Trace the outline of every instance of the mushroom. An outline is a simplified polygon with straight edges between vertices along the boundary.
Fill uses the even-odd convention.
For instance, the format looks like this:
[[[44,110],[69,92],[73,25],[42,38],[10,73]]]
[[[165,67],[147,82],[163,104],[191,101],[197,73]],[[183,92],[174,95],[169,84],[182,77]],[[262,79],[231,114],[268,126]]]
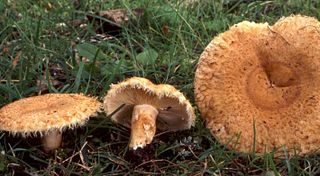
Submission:
[[[164,84],[155,85],[147,79],[138,77],[133,77],[120,83],[111,85],[111,87],[104,99],[104,108],[107,114],[114,113],[111,118],[115,122],[123,125],[131,129],[131,134],[129,148],[135,150],[140,147],[142,148],[148,144],[150,144],[156,132],[156,128],[163,131],[167,130],[172,131],[187,129],[194,125],[195,119],[194,109],[184,95],[170,85]]]
[[[62,131],[68,128],[74,128],[78,126],[84,125],[90,116],[94,116],[101,107],[101,103],[94,98],[88,97],[81,94],[55,94],[48,94],[21,99],[6,105],[0,109],[0,130],[7,131],[14,135],[22,135],[23,137],[34,136],[38,135],[42,136],[42,142],[44,150],[48,152],[57,148],[60,146],[62,138]]]
[[[195,99],[203,118],[214,137],[231,148],[243,152],[255,152],[260,153],[269,152],[284,146],[290,154],[295,150],[299,150],[301,155],[318,151],[320,144],[320,96],[320,23],[315,18],[298,15],[282,18],[272,26],[245,21],[232,26],[229,30],[219,35],[212,40],[201,55],[198,64],[195,76]]]

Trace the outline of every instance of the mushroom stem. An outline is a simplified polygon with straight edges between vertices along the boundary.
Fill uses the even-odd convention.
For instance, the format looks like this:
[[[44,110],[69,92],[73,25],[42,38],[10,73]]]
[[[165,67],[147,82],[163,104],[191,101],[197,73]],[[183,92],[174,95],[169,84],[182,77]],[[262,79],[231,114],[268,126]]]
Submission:
[[[156,130],[156,119],[158,114],[158,110],[152,106],[147,104],[143,104],[141,105],[136,105],[133,110],[131,122],[131,137],[130,141],[129,148],[135,150],[139,147],[143,148],[145,145],[150,144],[155,134]]]
[[[62,138],[62,134],[58,129],[54,129],[56,130],[53,130],[49,132],[48,132],[43,136],[42,141],[43,148],[45,152],[48,152],[53,150],[57,148],[61,145]]]

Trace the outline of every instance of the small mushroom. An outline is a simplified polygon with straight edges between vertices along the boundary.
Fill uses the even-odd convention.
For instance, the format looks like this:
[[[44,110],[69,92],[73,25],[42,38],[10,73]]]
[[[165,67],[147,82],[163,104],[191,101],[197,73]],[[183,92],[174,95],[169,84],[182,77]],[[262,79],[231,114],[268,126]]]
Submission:
[[[244,21],[233,26],[227,31],[215,37],[206,48],[200,57],[195,76],[195,99],[201,113],[202,118],[206,120],[207,126],[215,137],[230,148],[243,152],[255,152],[260,153],[269,152],[284,146],[292,153],[297,148],[303,154],[311,153],[319,149],[320,141],[320,71],[320,23],[316,18],[296,15],[281,19],[272,26],[265,24]]]
[[[188,129],[194,124],[195,118],[194,109],[184,95],[173,87],[173,86],[165,84],[155,85],[145,78],[133,77],[120,83],[111,85],[111,87],[104,100],[104,108],[107,114],[114,113],[111,118],[115,122],[123,125],[131,129],[131,136],[129,146],[130,148],[135,150],[140,147],[142,148],[146,145],[151,143],[157,129],[164,131],[164,130],[173,131]]]
[[[101,103],[94,98],[89,97],[79,94],[55,94],[48,94],[26,98],[21,99],[6,105],[0,109],[0,130],[7,131],[14,135],[21,135],[24,137],[41,134],[43,147],[46,152],[56,149],[60,146],[62,138],[62,131],[67,128],[74,128],[78,126],[84,125],[90,116],[94,116],[101,109]]]

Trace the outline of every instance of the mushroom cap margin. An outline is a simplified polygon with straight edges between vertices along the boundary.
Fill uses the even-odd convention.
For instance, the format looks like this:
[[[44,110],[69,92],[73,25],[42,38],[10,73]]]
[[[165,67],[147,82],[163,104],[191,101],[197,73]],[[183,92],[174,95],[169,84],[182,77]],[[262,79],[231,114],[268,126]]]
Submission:
[[[233,26],[227,31],[214,38],[208,45],[200,57],[196,73],[195,82],[195,97],[202,116],[211,132],[219,141],[226,144],[230,147],[242,152],[252,152],[253,142],[253,120],[255,120],[256,136],[256,152],[261,153],[272,150],[283,145],[289,148],[293,148],[297,147],[301,150],[301,154],[309,153],[318,149],[318,145],[320,142],[316,135],[320,125],[319,112],[318,113],[320,96],[315,92],[319,92],[320,86],[318,83],[320,79],[317,69],[320,65],[320,27],[319,22],[315,18],[298,15],[295,15],[281,19],[272,26],[245,21]],[[286,89],[292,92],[294,101],[276,109],[253,106],[254,102],[247,97],[248,92],[245,87],[248,80],[246,77],[251,71],[272,60],[277,53],[279,63],[286,62],[287,59],[292,58],[297,63],[303,59],[305,63],[301,68],[296,70],[300,80],[296,85],[283,86],[281,89]],[[314,74],[305,73],[305,70],[314,70]],[[295,63],[285,63],[292,67],[296,67]],[[262,52],[267,59],[259,58]],[[237,71],[237,74],[230,74],[230,71]],[[231,138],[238,142],[230,142]],[[226,78],[230,80],[226,81],[221,80]],[[231,85],[237,85],[236,89]],[[268,75],[261,75],[267,78]],[[265,44],[270,45],[265,48]]]
[[[52,93],[20,99],[4,106],[0,110],[0,130],[7,131],[14,135],[31,136],[44,135],[51,130],[58,129],[62,131],[67,128],[74,128],[85,124],[89,117],[97,115],[97,112],[101,111],[101,103],[96,98],[90,97],[80,94],[73,94]]]
[[[117,84],[112,84],[107,94],[104,99],[104,107],[105,111],[108,115],[112,113],[122,105],[125,104],[121,109],[112,116],[112,120],[125,126],[130,128],[131,124],[131,117],[134,105],[141,104],[148,104],[154,106],[159,112],[157,119],[157,128],[163,131],[165,130],[174,131],[188,129],[195,124],[195,115],[194,110],[190,103],[183,94],[176,89],[172,86],[167,84],[160,84],[156,85],[147,79],[139,77],[132,77]]]

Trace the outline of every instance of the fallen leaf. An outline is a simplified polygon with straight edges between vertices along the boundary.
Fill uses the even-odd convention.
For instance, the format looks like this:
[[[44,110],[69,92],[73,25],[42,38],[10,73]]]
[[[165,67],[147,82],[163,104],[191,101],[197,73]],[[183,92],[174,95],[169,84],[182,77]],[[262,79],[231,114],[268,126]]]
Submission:
[[[143,16],[145,10],[141,8],[137,8],[130,11],[129,11],[125,9],[117,9],[98,12],[97,14],[93,15],[92,14],[88,15],[87,16],[88,20],[93,23],[96,33],[100,34],[104,33],[115,36],[120,34],[121,30],[124,25],[126,25]]]

